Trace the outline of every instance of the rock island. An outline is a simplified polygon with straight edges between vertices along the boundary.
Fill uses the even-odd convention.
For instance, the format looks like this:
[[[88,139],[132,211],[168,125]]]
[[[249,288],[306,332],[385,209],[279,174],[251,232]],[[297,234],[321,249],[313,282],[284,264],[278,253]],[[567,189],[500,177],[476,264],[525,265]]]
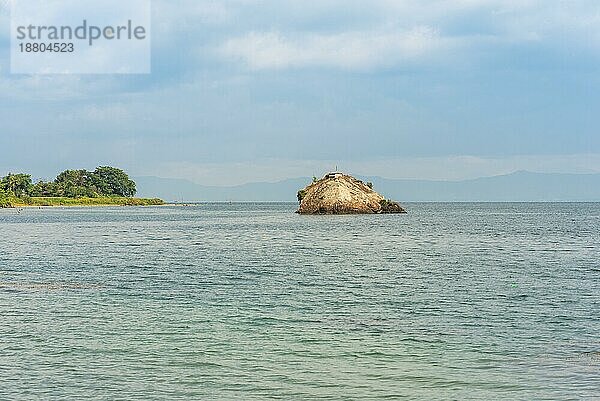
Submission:
[[[406,213],[405,209],[401,207],[399,203],[387,199],[372,189],[372,184],[364,182],[349,175],[339,172],[327,173],[322,179],[313,179],[313,183],[301,190],[297,194],[300,205],[297,213],[302,214],[374,214],[397,213]]]

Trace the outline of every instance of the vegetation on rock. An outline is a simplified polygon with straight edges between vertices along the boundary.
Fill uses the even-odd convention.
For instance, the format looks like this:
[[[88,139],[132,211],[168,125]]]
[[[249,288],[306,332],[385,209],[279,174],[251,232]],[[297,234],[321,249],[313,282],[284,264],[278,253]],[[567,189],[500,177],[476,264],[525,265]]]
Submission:
[[[390,200],[385,199],[380,201],[381,209],[381,213],[387,214],[392,213],[405,213],[405,211],[398,202],[397,202]]]

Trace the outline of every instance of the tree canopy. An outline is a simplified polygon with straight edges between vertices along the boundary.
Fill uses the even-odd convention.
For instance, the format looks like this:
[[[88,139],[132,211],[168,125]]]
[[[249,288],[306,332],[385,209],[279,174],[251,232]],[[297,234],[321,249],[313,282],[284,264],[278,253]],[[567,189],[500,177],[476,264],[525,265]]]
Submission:
[[[0,190],[8,194],[11,194],[15,196],[22,196],[27,195],[32,185],[31,175],[25,174],[15,174],[9,173],[8,175],[0,179]]]
[[[92,172],[85,170],[68,170],[61,172],[53,182],[39,181],[33,185],[30,174],[10,174],[0,179],[0,195],[6,195],[20,197],[26,196],[41,197],[67,197],[71,198],[116,196],[123,197],[133,197],[136,192],[136,184],[123,170],[108,166],[99,166]]]

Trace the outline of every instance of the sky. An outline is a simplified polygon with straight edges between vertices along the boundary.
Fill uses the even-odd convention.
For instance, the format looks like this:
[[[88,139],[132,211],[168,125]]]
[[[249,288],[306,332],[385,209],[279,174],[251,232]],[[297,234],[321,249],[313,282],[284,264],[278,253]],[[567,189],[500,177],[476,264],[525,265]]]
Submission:
[[[456,180],[509,173],[518,170],[546,172],[600,173],[600,6],[597,1],[513,0],[362,0],[280,0],[178,1],[152,0],[152,74],[135,75],[10,75],[9,0],[0,0],[0,173],[28,171],[36,178],[51,178],[64,169],[112,165],[122,167],[132,175],[187,179],[205,185],[228,185],[318,175],[337,168],[356,175],[392,178],[444,179]]]

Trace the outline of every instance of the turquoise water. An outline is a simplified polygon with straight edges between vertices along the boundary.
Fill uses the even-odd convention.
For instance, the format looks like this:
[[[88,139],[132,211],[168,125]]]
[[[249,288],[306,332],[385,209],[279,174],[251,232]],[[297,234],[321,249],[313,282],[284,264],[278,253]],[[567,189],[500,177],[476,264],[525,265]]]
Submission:
[[[364,216],[297,216],[294,204],[210,204],[187,207],[0,210],[0,398],[15,400],[48,399],[340,399],[600,399],[600,204],[407,204],[408,215]]]

